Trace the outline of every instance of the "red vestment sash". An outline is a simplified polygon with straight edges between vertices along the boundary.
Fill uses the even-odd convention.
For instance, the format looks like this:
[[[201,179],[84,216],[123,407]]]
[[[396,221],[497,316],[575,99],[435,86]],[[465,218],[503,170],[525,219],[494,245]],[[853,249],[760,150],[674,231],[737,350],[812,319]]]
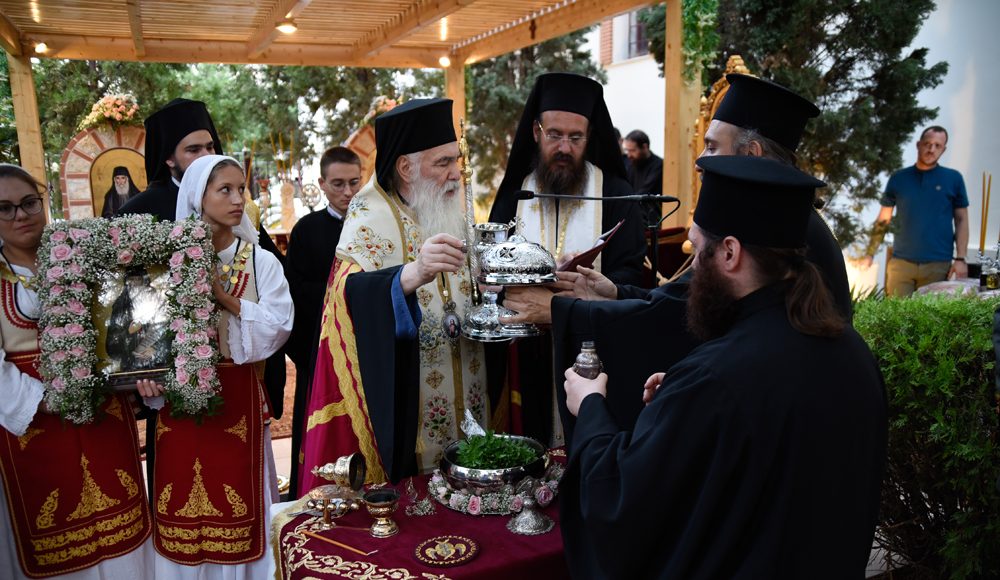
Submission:
[[[26,576],[37,578],[69,573],[127,553],[141,546],[151,531],[151,520],[140,468],[136,425],[127,397],[118,393],[102,404],[100,418],[92,424],[77,426],[63,421],[58,415],[37,413],[23,436],[17,437],[4,429],[0,446],[0,467],[20,564]],[[27,353],[8,353],[6,358],[26,374],[39,379],[37,364],[38,355],[36,351]]]
[[[158,414],[154,467],[155,517],[154,546],[159,553],[172,561],[189,565],[205,563],[239,564],[256,560],[262,556],[265,546],[263,408],[261,389],[252,364],[236,365],[224,362],[217,365],[224,402],[218,414],[200,419],[171,417],[169,403]]]

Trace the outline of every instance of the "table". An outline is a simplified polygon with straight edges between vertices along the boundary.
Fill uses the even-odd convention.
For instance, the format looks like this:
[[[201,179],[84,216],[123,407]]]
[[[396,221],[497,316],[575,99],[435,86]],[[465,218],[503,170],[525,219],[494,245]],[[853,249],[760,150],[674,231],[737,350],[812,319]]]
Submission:
[[[556,579],[569,577],[563,554],[563,548],[558,519],[558,499],[542,511],[557,523],[551,532],[537,536],[516,535],[505,528],[510,516],[471,516],[449,509],[433,500],[437,513],[426,516],[407,516],[404,508],[411,503],[405,494],[405,480],[394,487],[400,491],[399,507],[393,518],[400,527],[400,533],[391,538],[379,539],[371,537],[367,531],[373,520],[364,509],[335,520],[342,528],[317,533],[367,552],[378,550],[376,554],[366,557],[301,534],[302,530],[316,531],[317,519],[301,514],[288,521],[278,513],[295,513],[305,501],[289,502],[272,506],[272,543],[276,564],[286,579],[325,578],[355,578],[400,580],[432,578],[436,580],[467,578],[483,579],[536,578]],[[414,555],[417,545],[427,539],[446,534],[457,535],[472,539],[479,544],[479,554],[468,563],[451,567],[432,567],[419,562]],[[414,484],[421,498],[426,497],[429,475],[414,477]]]
[[[1000,296],[1000,291],[997,290],[979,291],[979,280],[972,278],[963,278],[959,279],[936,282],[921,287],[916,290],[914,294],[946,294],[966,296],[978,296],[982,298],[986,298]]]

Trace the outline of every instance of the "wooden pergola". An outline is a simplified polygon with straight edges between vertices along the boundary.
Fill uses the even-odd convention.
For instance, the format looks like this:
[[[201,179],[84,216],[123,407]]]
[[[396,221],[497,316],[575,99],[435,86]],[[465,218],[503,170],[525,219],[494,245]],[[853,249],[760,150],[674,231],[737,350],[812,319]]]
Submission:
[[[42,141],[30,57],[47,58],[159,62],[423,68],[444,68],[446,75],[446,95],[455,101],[455,119],[466,115],[464,66],[549,40],[654,2],[647,0],[219,0],[200,2],[188,0],[0,0],[0,43],[7,53],[22,165],[35,176],[44,177]],[[689,188],[681,182],[680,164],[687,161],[681,118],[681,9],[679,0],[667,1],[665,82],[666,88],[664,192],[686,192]],[[288,33],[279,30],[279,24],[291,25]]]

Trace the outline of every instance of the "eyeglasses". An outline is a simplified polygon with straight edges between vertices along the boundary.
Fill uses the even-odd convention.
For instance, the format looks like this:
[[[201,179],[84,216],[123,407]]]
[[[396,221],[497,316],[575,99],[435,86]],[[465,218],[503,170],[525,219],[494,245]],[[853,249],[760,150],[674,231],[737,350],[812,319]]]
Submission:
[[[540,122],[536,122],[546,140],[551,143],[556,143],[567,142],[570,146],[575,147],[582,145],[587,139],[587,135],[575,134],[565,136],[558,132],[554,131],[546,131]]]
[[[0,203],[0,220],[7,221],[13,221],[16,217],[17,210],[20,209],[27,215],[37,215],[43,210],[43,202],[41,196],[38,197],[30,197],[24,200],[19,204],[13,204],[8,202]]]

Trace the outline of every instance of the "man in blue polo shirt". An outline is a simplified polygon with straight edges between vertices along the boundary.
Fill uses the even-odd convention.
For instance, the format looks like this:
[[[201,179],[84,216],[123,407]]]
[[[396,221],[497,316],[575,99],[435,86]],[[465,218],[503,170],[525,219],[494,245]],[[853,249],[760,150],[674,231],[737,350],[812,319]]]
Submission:
[[[957,278],[967,277],[966,255],[969,235],[968,224],[968,199],[963,179],[958,171],[938,165],[938,160],[947,148],[948,132],[941,126],[931,126],[924,130],[917,144],[918,157],[915,165],[898,171],[890,177],[881,201],[881,208],[866,255],[861,262],[865,267],[869,266],[888,227],[895,207],[898,222],[892,256],[887,267],[886,295],[908,296],[921,286],[947,279],[954,273]]]

